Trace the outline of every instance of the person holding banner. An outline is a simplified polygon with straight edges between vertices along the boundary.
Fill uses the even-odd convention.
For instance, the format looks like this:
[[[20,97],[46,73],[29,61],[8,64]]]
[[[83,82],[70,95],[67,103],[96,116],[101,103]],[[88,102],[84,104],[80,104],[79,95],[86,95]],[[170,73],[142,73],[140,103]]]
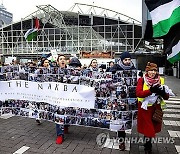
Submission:
[[[131,70],[136,69],[133,63],[132,62],[130,53],[127,51],[123,52],[120,56],[120,58],[117,63],[118,64],[114,64],[109,70],[109,72],[115,73],[117,71],[127,70]],[[121,139],[123,138],[124,140],[126,136],[125,130],[120,130],[117,132],[117,136]],[[119,145],[119,149],[122,151],[126,150],[125,149],[125,142],[123,142]]]
[[[59,74],[61,74],[61,78],[60,82],[63,82],[63,76],[68,74],[69,72],[68,73],[66,62],[67,64],[66,57],[63,55],[59,55],[57,59],[57,61],[59,68]],[[64,130],[62,129],[62,125],[61,125],[57,123],[56,124],[56,130],[57,136],[56,143],[58,144],[62,144],[64,138],[64,134],[67,134],[68,133],[68,129],[69,125],[65,124],[64,126]],[[81,70],[81,66],[82,66],[80,61],[77,58],[73,57],[70,61],[69,66],[70,68],[75,69],[80,71]]]
[[[47,78],[44,77],[44,73],[45,74],[49,73],[50,68],[49,61],[47,58],[44,58],[41,62],[39,69],[38,68],[35,72],[37,80],[40,80],[41,82],[45,80]],[[36,110],[36,112],[37,116],[36,121],[38,124],[39,126],[41,123],[41,118],[40,118],[38,110]],[[40,108],[39,109],[40,104],[40,103],[37,103],[37,107],[39,110]],[[37,77],[38,75],[38,79]]]
[[[70,60],[69,66],[74,69],[79,70],[81,70],[81,67],[82,65],[78,58],[74,57]]]
[[[88,69],[89,67],[90,71],[98,71],[98,64],[97,59],[92,59],[90,63]]]
[[[164,78],[160,77],[158,73],[158,71],[157,64],[148,62],[145,69],[145,73],[143,77],[139,78],[136,89],[136,94],[138,98],[138,111],[137,124],[137,128],[138,132],[144,135],[145,142],[144,147],[144,149],[146,153],[150,153],[152,149],[152,145],[151,140],[152,137],[155,137],[155,134],[161,131],[162,123],[162,114],[161,115],[160,117],[160,114],[158,116],[161,120],[157,120],[153,117],[155,117],[155,113],[161,113],[163,112],[162,111],[166,106],[164,99],[168,100],[167,99],[169,98],[169,94],[165,91],[165,86],[161,86],[164,84]],[[160,112],[155,112],[158,111]]]
[[[59,66],[58,73],[59,77],[60,75],[59,80],[61,82],[63,82],[63,77],[65,74],[66,76],[68,72],[66,68],[67,68],[67,64],[65,63],[67,63],[66,58],[64,55],[59,55],[57,59],[57,65]],[[64,129],[62,126],[62,125],[57,122],[56,123],[56,132],[57,136],[56,140],[56,144],[62,144],[62,143],[64,139],[64,134],[68,134],[68,129],[69,125],[64,125]]]
[[[131,59],[131,56],[129,52],[127,51],[126,51],[122,53],[119,60],[118,60],[117,64],[114,64],[113,67],[112,66],[109,70],[110,72],[114,72],[122,70],[131,70],[136,69]]]

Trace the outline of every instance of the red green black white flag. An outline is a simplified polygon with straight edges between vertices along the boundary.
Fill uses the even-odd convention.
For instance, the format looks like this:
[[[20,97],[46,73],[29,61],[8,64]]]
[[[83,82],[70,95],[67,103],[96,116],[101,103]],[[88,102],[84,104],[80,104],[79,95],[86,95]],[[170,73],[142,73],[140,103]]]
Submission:
[[[170,63],[174,63],[178,61],[180,61],[180,0],[145,0],[145,2],[150,13],[152,20],[153,38],[159,38],[164,39],[164,50],[167,55],[167,59]]]
[[[35,27],[31,29],[30,29],[26,32],[24,36],[27,41],[31,41],[36,38],[39,30],[40,24],[39,23],[39,19],[35,18]]]
[[[180,0],[145,0],[145,2],[147,6],[150,13],[152,19],[153,31],[153,36],[154,38],[161,37],[167,34],[171,28],[171,27],[180,22]]]

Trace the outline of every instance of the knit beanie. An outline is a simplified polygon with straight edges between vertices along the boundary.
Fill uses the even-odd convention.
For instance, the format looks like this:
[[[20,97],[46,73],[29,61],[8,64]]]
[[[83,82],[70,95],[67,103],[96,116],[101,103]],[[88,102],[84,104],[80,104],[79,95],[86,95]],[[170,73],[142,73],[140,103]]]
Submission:
[[[148,62],[146,66],[146,67],[145,71],[147,72],[148,71],[156,70],[157,72],[157,64]]]
[[[126,51],[122,53],[120,57],[121,61],[122,61],[126,58],[131,58],[131,56],[129,52],[127,51]]]
[[[69,66],[76,67],[81,67],[82,65],[80,61],[78,60],[80,59],[78,59],[74,57],[74,58],[71,59],[69,65]]]

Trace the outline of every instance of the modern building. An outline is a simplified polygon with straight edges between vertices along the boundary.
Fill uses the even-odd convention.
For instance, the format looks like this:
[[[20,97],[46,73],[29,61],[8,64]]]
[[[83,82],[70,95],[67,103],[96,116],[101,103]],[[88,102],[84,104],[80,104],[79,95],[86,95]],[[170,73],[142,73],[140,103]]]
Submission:
[[[13,19],[13,14],[7,11],[5,7],[4,7],[2,3],[0,6],[0,28],[7,25],[11,24]]]
[[[59,53],[70,54],[75,54],[82,57],[84,53],[89,53],[98,55],[99,53],[103,53],[107,57],[106,51],[111,54],[108,54],[112,57],[119,54],[124,51],[129,51],[133,53],[142,45],[142,33],[141,22],[138,21],[130,17],[115,11],[92,5],[89,5],[76,3],[70,10],[66,11],[60,11],[50,5],[43,5],[37,6],[37,11],[34,12],[20,21],[3,27],[0,33],[0,54],[3,54],[5,56],[17,56],[23,58],[37,57],[43,53],[48,53],[52,50],[56,50],[58,54]],[[34,28],[35,24],[34,20],[35,18],[39,19],[40,26],[37,38],[31,41],[27,41],[24,36],[29,29]]]

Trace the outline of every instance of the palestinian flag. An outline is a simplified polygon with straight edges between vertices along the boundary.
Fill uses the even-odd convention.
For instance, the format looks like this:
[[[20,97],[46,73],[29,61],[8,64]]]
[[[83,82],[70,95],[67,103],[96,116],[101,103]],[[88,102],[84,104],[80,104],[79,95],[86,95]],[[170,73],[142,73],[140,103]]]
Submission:
[[[179,42],[172,47],[172,51],[171,54],[167,55],[167,60],[171,63],[173,64],[174,63],[178,61],[180,61],[180,39]]]
[[[167,53],[167,60],[171,63],[173,64],[174,63],[178,61],[180,61],[180,23],[177,24],[171,28],[169,33],[165,36],[164,37],[164,49],[166,55]]]
[[[36,17],[35,22],[35,27],[31,29],[28,30],[25,34],[25,36],[24,36],[27,41],[31,41],[36,38],[38,33],[40,24],[39,25],[39,21]]]
[[[180,22],[180,0],[145,0],[145,2],[147,6],[150,13],[152,19],[153,31],[153,37],[156,38],[161,37],[167,34],[171,28],[171,27]]]

